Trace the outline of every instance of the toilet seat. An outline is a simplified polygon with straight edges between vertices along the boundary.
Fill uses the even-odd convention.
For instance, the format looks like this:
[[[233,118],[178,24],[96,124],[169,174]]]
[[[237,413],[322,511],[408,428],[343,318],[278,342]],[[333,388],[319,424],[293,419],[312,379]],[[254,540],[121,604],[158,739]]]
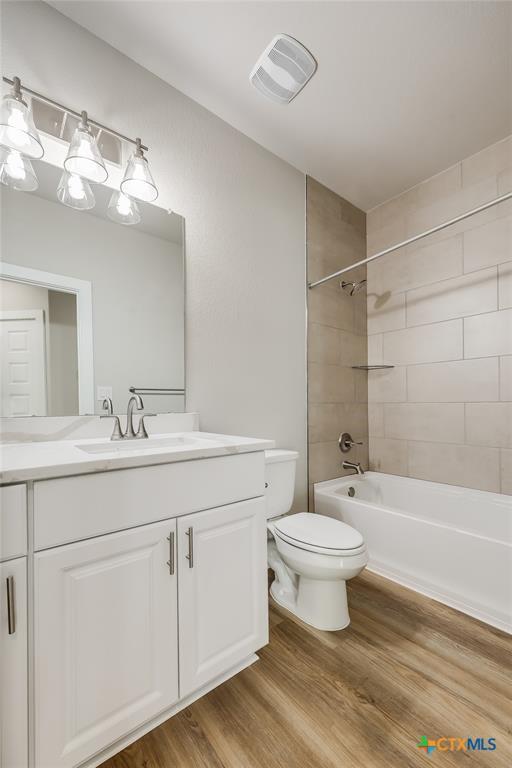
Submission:
[[[326,516],[307,513],[298,513],[272,521],[272,530],[275,536],[291,545],[303,550],[320,554],[348,557],[358,555],[365,551],[366,547],[362,535],[352,527],[338,520]]]

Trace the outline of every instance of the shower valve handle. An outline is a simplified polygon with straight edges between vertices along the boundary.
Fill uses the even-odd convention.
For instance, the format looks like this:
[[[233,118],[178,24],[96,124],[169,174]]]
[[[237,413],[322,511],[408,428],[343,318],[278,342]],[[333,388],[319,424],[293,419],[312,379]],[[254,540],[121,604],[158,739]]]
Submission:
[[[338,442],[339,447],[341,452],[345,453],[349,451],[353,447],[357,445],[363,445],[363,441],[354,441],[351,436],[349,432],[345,432],[340,435]]]

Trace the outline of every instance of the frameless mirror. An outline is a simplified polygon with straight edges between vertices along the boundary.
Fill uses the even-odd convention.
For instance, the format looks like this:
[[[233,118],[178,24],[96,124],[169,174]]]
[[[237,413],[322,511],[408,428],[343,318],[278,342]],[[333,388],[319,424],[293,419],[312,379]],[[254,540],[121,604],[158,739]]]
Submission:
[[[160,412],[185,410],[184,371],[184,220],[153,205],[139,203],[141,222],[128,226],[113,221],[106,215],[113,190],[97,184],[92,187],[96,203],[94,209],[81,212],[57,202],[57,191],[62,170],[42,162],[34,162],[40,188],[31,194],[1,187],[0,342],[0,416],[54,416],[101,413],[104,396],[112,397],[116,413],[124,410],[132,386],[142,393],[146,410]]]

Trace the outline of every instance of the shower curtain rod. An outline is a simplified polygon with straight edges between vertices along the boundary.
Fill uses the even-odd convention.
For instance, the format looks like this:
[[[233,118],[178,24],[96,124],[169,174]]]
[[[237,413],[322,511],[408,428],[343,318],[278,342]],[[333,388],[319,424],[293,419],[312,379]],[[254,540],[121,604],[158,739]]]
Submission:
[[[321,279],[308,284],[308,288],[311,289],[338,277],[343,274],[356,268],[367,264],[378,258],[417,241],[452,225],[509,199],[512,198],[512,191],[493,200],[464,213],[430,229],[387,248],[381,251],[329,275]]]

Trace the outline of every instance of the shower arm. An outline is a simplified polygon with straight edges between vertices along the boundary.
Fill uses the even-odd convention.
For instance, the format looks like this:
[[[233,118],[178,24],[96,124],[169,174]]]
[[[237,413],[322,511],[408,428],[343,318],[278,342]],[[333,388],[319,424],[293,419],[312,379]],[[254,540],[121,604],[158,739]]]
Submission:
[[[374,260],[415,242],[465,219],[507,200],[512,198],[512,191],[495,199],[466,212],[443,223],[405,240],[389,247],[375,254],[337,271],[321,279],[308,284],[308,288],[311,289],[316,287],[340,276],[358,267],[366,265]]]

